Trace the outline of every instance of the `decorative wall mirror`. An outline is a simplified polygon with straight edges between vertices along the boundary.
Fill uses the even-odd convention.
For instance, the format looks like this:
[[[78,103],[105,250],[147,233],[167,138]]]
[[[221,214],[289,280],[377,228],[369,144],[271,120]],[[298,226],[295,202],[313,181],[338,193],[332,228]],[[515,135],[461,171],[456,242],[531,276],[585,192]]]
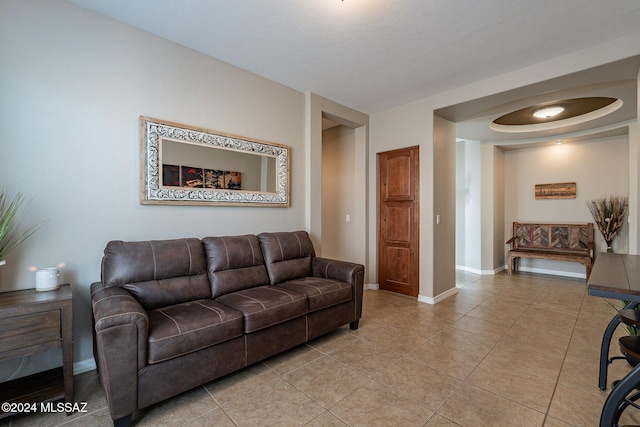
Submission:
[[[246,139],[141,116],[141,204],[182,204],[199,205],[203,204],[282,207],[290,206],[289,175],[289,147],[282,145]]]

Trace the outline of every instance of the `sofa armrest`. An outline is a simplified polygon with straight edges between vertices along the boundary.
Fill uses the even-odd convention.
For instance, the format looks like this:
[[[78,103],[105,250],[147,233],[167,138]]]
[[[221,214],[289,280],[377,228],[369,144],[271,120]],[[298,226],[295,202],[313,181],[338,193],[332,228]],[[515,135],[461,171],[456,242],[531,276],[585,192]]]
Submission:
[[[91,292],[94,326],[94,347],[96,362],[109,405],[110,411],[113,419],[121,418],[129,415],[137,409],[138,373],[146,364],[147,354],[148,322],[147,313],[127,290],[116,286],[105,286],[101,283],[93,283],[91,287]]]
[[[362,312],[363,291],[364,283],[364,266],[360,264],[318,257],[312,257],[312,276],[317,277],[346,282],[351,284],[353,288],[353,292],[355,307],[354,320],[356,328],[357,326],[357,320],[361,318]]]
[[[346,282],[355,285],[358,281],[362,284],[364,280],[364,265],[318,257],[314,257],[312,260],[312,273],[314,277],[318,277]]]
[[[146,312],[134,297],[125,289],[115,286],[105,286],[99,283],[91,285],[91,291],[95,333],[99,336],[108,330],[120,326],[130,325],[134,327],[136,333],[137,351],[138,355],[137,359],[137,368],[142,369],[146,364],[147,355],[148,321],[148,317]]]

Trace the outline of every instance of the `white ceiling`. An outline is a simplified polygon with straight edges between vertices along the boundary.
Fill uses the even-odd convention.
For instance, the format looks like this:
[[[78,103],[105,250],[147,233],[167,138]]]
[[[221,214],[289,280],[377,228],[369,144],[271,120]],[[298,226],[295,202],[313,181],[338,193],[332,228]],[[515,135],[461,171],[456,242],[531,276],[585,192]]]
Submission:
[[[151,0],[68,0],[74,3],[178,43],[303,92],[309,91],[368,114],[378,112],[437,93],[537,63],[640,31],[640,0],[543,0],[535,2],[507,0]],[[445,112],[460,122],[471,119],[486,124],[486,115],[502,106],[502,110],[519,99],[535,97],[536,87],[527,92],[513,92],[511,97],[488,99],[482,105],[475,103]],[[594,88],[591,80],[581,83],[587,93],[607,91],[602,87]],[[638,61],[624,66],[635,67],[637,77]],[[483,134],[483,139],[501,137]]]

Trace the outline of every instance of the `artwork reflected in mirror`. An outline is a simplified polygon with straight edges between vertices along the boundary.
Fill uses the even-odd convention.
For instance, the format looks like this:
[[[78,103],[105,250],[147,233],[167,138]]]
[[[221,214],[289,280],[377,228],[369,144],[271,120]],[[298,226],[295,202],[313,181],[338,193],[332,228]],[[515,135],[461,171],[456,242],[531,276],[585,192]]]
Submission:
[[[201,188],[216,189],[242,190],[242,176],[241,172],[208,169],[189,166],[183,166],[162,164],[162,186],[169,187]]]
[[[243,204],[258,206],[289,206],[289,149],[285,146],[224,135],[205,130],[189,128],[183,125],[141,117],[143,158],[141,203],[199,204],[203,203],[236,205]]]

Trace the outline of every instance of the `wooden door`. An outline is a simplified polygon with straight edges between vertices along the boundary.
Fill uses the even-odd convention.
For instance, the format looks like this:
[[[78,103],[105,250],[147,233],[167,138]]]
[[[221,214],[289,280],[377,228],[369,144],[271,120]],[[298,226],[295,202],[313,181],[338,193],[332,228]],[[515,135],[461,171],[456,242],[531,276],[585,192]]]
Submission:
[[[379,190],[378,235],[378,281],[380,289],[392,291],[415,297],[419,291],[419,181],[419,147],[414,147],[378,153],[378,186]]]

